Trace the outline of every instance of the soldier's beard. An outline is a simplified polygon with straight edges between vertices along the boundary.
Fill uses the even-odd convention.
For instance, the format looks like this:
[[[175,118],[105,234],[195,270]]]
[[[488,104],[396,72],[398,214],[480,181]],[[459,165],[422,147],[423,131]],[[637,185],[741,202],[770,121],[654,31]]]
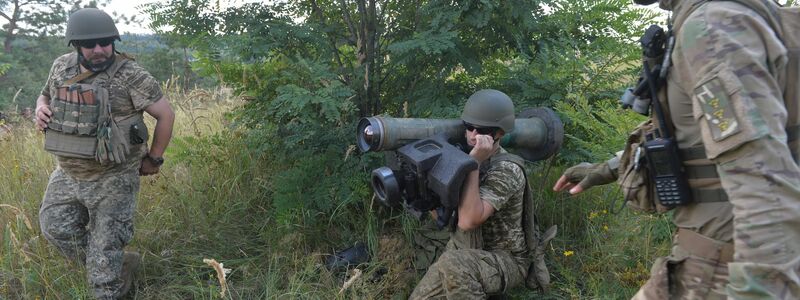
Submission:
[[[112,50],[111,55],[103,61],[98,63],[92,63],[92,58],[87,59],[79,49],[78,54],[78,59],[80,64],[86,69],[96,73],[104,71],[109,68],[114,61],[115,56],[115,52],[116,51]]]

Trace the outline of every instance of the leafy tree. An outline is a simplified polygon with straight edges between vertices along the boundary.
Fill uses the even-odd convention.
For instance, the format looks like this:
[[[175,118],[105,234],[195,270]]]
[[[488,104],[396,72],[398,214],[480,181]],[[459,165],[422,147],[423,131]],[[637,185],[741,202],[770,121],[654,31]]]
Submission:
[[[250,100],[234,118],[236,123],[250,128],[250,143],[270,164],[279,184],[267,192],[283,221],[291,223],[291,216],[332,213],[330,203],[332,194],[355,213],[364,211],[357,203],[368,196],[363,194],[367,171],[376,158],[369,156],[353,156],[353,131],[359,117],[377,114],[420,117],[457,117],[467,95],[481,88],[494,88],[508,92],[518,107],[550,105],[557,102],[571,103],[575,99],[586,99],[588,106],[600,99],[616,98],[626,83],[633,81],[638,64],[638,49],[633,37],[640,33],[641,24],[655,16],[644,9],[631,9],[627,0],[486,1],[470,0],[456,1],[434,0],[401,1],[349,0],[307,0],[273,3],[253,3],[223,9],[211,0],[173,0],[145,5],[154,29],[195,50],[195,69],[233,86]],[[574,138],[580,140],[594,138],[576,126]],[[306,195],[295,192],[298,185],[308,188]],[[314,188],[307,187],[308,178],[314,178]]]
[[[193,49],[193,70],[234,87],[248,102],[230,117],[234,126],[240,126],[232,135],[243,134],[251,151],[244,156],[253,157],[262,176],[255,182],[255,201],[237,199],[230,204],[251,213],[248,226],[263,220],[261,235],[302,236],[299,242],[270,243],[270,253],[307,253],[341,247],[352,240],[368,238],[374,246],[375,232],[396,228],[398,218],[379,218],[380,211],[371,205],[368,172],[381,160],[381,156],[355,153],[353,132],[359,117],[376,114],[415,117],[457,117],[467,96],[479,88],[494,88],[508,92],[519,108],[531,106],[554,106],[567,124],[569,136],[562,157],[568,160],[595,160],[611,153],[634,119],[618,110],[614,104],[623,87],[635,81],[639,63],[638,35],[655,14],[649,10],[631,7],[627,0],[552,0],[548,1],[444,0],[307,0],[255,3],[226,8],[211,0],[170,0],[144,6],[157,32],[179,48]],[[186,139],[184,148],[197,150],[196,160],[232,160],[225,152],[195,149],[196,143]],[[228,140],[227,135],[213,138],[221,146]],[[584,296],[582,281],[576,294]],[[578,220],[572,228],[582,228]]]
[[[12,102],[21,108],[33,106],[45,81],[50,68],[54,59],[70,50],[66,45],[62,37],[27,37],[16,39],[12,54],[0,56],[0,64],[8,65],[10,71],[0,77],[0,107],[6,106]]]
[[[102,7],[111,0],[69,1],[42,1],[38,0],[22,1],[18,0],[4,1],[0,0],[0,18],[4,18],[7,22],[0,31],[4,38],[4,53],[0,58],[0,66],[13,71],[0,75],[0,109],[12,103],[21,108],[33,106],[50,68],[53,59],[74,49],[67,47],[63,37],[68,14],[84,7]],[[141,56],[147,65],[150,59],[161,58],[159,68],[150,68],[157,72],[173,70],[161,67],[165,65],[171,65],[175,62],[185,66],[186,59],[179,52],[174,51],[151,56]],[[118,24],[136,21],[135,16],[117,15],[111,12],[112,16]],[[172,74],[157,74],[166,81]],[[137,49],[126,45],[128,41],[124,41],[122,49]],[[141,54],[136,50],[133,54]],[[152,49],[143,49],[148,52]]]
[[[2,31],[4,35],[4,53],[11,54],[14,40],[19,36],[35,35],[44,36],[54,36],[62,33],[66,25],[68,13],[76,10],[82,7],[96,7],[107,3],[111,0],[103,0],[99,3],[95,0],[89,1],[83,4],[83,1],[51,0],[2,0],[0,3],[0,17],[4,19],[7,23],[3,26]]]
[[[8,22],[2,27],[5,35],[4,40],[4,52],[7,54],[11,53],[12,47],[12,43],[17,36],[27,34],[34,32],[44,34],[54,34],[62,27],[66,20],[66,11],[64,5],[69,2],[40,1],[13,0],[9,1],[0,1],[0,16]]]

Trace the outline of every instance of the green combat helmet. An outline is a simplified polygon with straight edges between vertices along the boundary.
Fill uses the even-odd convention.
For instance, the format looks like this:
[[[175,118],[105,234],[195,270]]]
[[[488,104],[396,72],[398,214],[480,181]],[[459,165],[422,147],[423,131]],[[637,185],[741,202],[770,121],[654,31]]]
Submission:
[[[117,52],[112,40],[121,40],[118,31],[112,18],[106,13],[101,10],[94,8],[83,8],[71,14],[68,20],[65,38],[69,45],[74,46],[78,54],[78,62],[87,69],[95,73],[104,71],[110,67],[115,60],[114,55]],[[107,41],[104,45],[111,41],[112,47],[111,57],[103,62],[97,63],[92,63],[84,57],[80,49],[78,41],[94,40],[103,39]],[[93,46],[97,43],[89,43]]]
[[[94,8],[83,8],[71,14],[68,20],[65,38],[69,45],[73,44],[73,41],[80,40],[86,40],[113,37],[120,41],[119,33],[112,18],[106,13],[101,10]]]
[[[476,92],[470,96],[464,108],[461,118],[464,122],[483,127],[496,127],[502,129],[505,133],[509,133],[514,130],[515,118],[514,104],[508,95],[502,92],[491,89],[484,89]]]

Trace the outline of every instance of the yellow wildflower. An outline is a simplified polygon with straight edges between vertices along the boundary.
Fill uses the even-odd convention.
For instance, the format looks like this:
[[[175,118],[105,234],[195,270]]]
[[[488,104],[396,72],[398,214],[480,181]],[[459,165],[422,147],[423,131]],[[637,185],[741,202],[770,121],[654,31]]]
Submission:
[[[566,251],[564,251],[563,254],[566,258],[567,257],[574,255],[574,251],[568,250]]]

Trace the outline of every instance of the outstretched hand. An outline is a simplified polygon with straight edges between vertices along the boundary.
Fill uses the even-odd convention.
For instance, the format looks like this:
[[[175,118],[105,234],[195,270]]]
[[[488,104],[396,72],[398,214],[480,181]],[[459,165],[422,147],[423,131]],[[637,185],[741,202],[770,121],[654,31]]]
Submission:
[[[569,193],[574,195],[583,192],[583,187],[582,187],[575,182],[571,182],[566,175],[562,175],[558,180],[554,186],[552,190],[557,191],[569,190]]]
[[[558,191],[569,190],[569,193],[574,195],[582,192],[596,185],[602,185],[614,182],[617,177],[606,162],[594,164],[584,162],[575,166],[568,168],[555,184],[553,188],[554,191]]]

